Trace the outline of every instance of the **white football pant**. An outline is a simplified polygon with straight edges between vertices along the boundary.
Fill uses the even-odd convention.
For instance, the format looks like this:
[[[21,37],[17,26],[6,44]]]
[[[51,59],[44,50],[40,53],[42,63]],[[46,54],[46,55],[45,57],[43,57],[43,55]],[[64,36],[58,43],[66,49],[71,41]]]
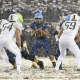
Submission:
[[[20,51],[18,47],[11,38],[7,35],[0,35],[0,51],[1,51],[3,47],[4,49],[4,47],[17,56],[16,57],[17,70],[20,71],[21,59],[21,55]]]
[[[66,55],[66,50],[67,48],[73,53],[76,58],[77,64],[77,66],[80,70],[80,51],[76,43],[75,44],[75,39],[74,41],[73,37],[69,36],[61,36],[59,40],[59,43],[60,55],[58,58],[56,65],[56,68],[54,69],[59,70],[59,67],[63,59]]]

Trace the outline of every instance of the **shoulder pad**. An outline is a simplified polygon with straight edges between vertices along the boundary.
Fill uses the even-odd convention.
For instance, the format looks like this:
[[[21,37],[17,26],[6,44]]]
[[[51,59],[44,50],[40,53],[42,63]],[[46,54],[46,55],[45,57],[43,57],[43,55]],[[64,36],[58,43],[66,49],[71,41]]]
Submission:
[[[13,24],[15,25],[15,26],[22,31],[24,29],[22,24],[18,22]]]

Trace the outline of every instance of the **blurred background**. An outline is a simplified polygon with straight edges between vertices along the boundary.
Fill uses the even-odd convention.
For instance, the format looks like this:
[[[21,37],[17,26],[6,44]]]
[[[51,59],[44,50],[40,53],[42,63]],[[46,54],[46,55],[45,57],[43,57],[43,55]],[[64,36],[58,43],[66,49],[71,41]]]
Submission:
[[[8,16],[12,13],[16,13],[18,12],[22,14],[25,22],[29,22],[29,21],[33,20],[34,16],[35,13],[39,11],[40,12],[43,14],[44,18],[45,21],[50,22],[56,22],[60,21],[60,20],[62,17],[74,12],[78,13],[80,16],[80,0],[0,0],[0,19],[2,18],[6,18],[6,20]]]

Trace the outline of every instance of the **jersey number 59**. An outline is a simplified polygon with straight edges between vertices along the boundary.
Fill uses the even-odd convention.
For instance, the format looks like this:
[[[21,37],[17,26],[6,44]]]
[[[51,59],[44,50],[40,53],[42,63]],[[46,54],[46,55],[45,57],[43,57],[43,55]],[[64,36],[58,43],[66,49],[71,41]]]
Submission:
[[[77,22],[66,22],[65,25],[66,29],[75,29],[76,23]]]

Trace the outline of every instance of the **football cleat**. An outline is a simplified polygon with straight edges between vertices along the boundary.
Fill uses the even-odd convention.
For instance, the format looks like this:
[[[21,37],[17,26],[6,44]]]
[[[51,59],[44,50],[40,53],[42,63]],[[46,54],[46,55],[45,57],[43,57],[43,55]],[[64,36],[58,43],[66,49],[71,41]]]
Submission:
[[[9,70],[16,70],[18,68],[14,68],[14,67]]]
[[[36,69],[37,69],[37,66],[32,65],[31,68]]]
[[[8,67],[4,67],[4,72],[9,72]]]
[[[78,68],[77,71],[80,71],[80,68]]]
[[[42,61],[40,61],[39,60],[38,65],[40,68],[40,69],[44,69],[44,65]]]
[[[60,69],[56,67],[55,66],[54,70],[57,71]]]
[[[17,70],[18,75],[19,74],[23,72],[21,70]]]
[[[54,69],[56,65],[56,62],[52,62]]]

